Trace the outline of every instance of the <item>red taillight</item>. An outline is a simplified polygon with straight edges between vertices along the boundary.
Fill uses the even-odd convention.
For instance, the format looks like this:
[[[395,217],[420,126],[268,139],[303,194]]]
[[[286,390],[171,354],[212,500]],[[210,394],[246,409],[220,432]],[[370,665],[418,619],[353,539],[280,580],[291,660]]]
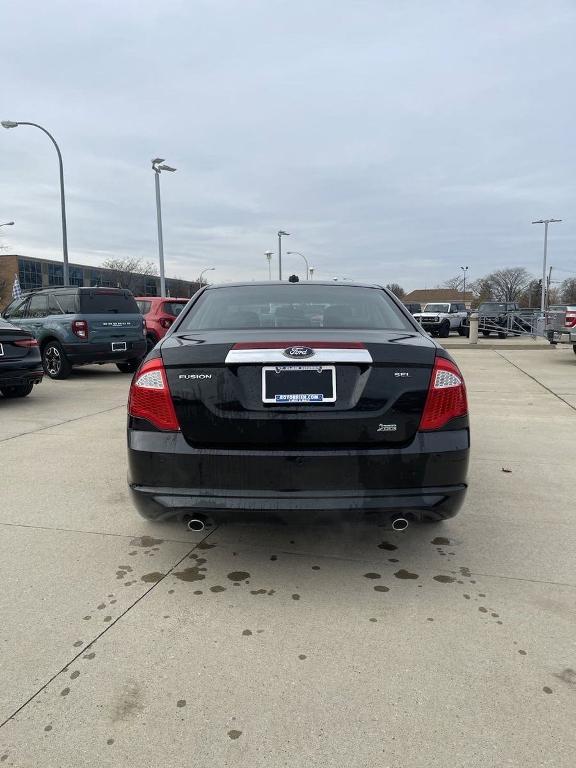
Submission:
[[[13,341],[14,346],[23,347],[37,347],[38,343],[36,339],[32,338],[28,339],[19,339]]]
[[[77,336],[82,339],[88,339],[88,325],[87,321],[83,320],[73,320],[72,323],[72,332]]]
[[[453,362],[437,356],[430,382],[429,390],[420,425],[420,430],[435,430],[440,428],[456,417],[464,416],[468,413],[466,390],[462,375],[457,366]]]
[[[161,359],[153,359],[143,364],[134,376],[129,395],[128,409],[129,415],[146,420],[161,430],[178,431],[179,425],[168,385],[165,369]]]
[[[161,318],[160,318],[159,322],[162,328],[167,329],[173,324],[173,318],[163,317]]]
[[[571,328],[576,326],[576,311],[568,311],[566,312],[565,321],[565,327]]]

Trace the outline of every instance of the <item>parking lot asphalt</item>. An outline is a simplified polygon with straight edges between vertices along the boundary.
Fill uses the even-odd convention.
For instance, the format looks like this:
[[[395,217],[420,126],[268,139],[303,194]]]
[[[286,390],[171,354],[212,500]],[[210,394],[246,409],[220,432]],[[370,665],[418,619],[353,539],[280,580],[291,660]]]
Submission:
[[[178,524],[151,524],[139,518],[129,502],[125,477],[125,403],[130,379],[110,366],[83,368],[65,382],[44,381],[25,401],[0,400],[0,537],[2,588],[0,594],[0,764],[8,766],[239,767],[289,766],[422,768],[574,766],[576,690],[576,524],[574,438],[576,431],[576,355],[565,347],[545,350],[453,350],[468,382],[474,447],[467,503],[459,516],[441,525],[410,526],[403,534],[368,525],[310,528],[229,525],[194,535]]]

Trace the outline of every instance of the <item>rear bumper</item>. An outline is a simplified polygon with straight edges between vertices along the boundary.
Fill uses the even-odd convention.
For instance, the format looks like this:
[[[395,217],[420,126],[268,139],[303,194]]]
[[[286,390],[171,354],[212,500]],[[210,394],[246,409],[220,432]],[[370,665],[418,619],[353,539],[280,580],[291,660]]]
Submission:
[[[461,430],[418,434],[411,445],[403,449],[330,450],[314,451],[271,451],[194,449],[188,445],[181,434],[129,430],[129,483],[133,500],[139,512],[148,519],[184,518],[194,513],[202,513],[218,521],[256,518],[263,516],[292,520],[301,513],[307,520],[331,520],[335,517],[353,518],[367,516],[386,520],[399,514],[416,520],[449,518],[456,514],[464,501],[469,453],[469,430]]]
[[[16,386],[25,385],[31,382],[39,383],[43,377],[43,370],[40,361],[36,361],[32,363],[22,364],[17,367],[15,365],[9,369],[4,369],[0,365],[0,387],[9,386]]]
[[[90,341],[75,343],[64,343],[63,346],[65,353],[72,364],[86,364],[98,362],[104,363],[111,362],[118,362],[135,359],[140,359],[144,357],[146,353],[146,338],[135,340],[126,340],[126,350],[116,351],[112,351],[112,342],[96,343],[91,343]],[[119,339],[118,343],[124,343],[124,340]]]

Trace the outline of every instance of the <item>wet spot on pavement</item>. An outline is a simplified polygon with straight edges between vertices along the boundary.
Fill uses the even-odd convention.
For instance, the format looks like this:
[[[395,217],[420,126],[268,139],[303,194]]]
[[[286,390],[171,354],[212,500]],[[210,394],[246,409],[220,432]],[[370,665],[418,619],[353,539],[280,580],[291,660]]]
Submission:
[[[65,687],[60,693],[61,696],[66,696],[70,693],[70,689],[69,687]]]
[[[371,579],[380,579],[382,574],[370,572],[365,574],[364,573],[364,578]]]
[[[377,622],[377,618],[370,618],[369,621],[372,622]]]
[[[399,559],[395,558],[388,558],[389,562],[396,563],[400,562],[399,561]]]
[[[86,659],[91,660],[95,658],[96,654],[94,651],[83,656],[82,658]]]
[[[110,622],[112,620],[112,616],[108,615],[109,616],[104,617],[104,622]]]
[[[44,727],[44,731],[47,732],[51,731],[53,727],[52,725],[47,725]]]
[[[234,571],[227,575],[228,579],[234,582],[240,582],[250,578],[250,573],[243,571]]]
[[[553,691],[550,687],[546,686],[544,686],[542,690],[547,694],[552,694],[553,692]]]
[[[518,652],[519,654],[524,656],[528,654],[527,653],[526,651],[522,649],[518,649]]]
[[[298,658],[300,659],[298,660],[304,660],[308,657],[304,654],[299,654]]]
[[[247,629],[244,629],[242,633],[243,636],[250,636],[253,634],[251,630]]]
[[[189,567],[182,570],[174,573],[175,577],[182,581],[189,582],[193,582],[203,580],[207,577],[200,570],[198,565]]]
[[[554,676],[563,682],[567,683],[567,684],[572,686],[576,686],[576,671],[570,668],[566,668],[560,673],[555,673]]]
[[[296,600],[300,600],[300,595],[296,593],[294,594],[292,594],[292,599],[298,601]]]
[[[400,569],[399,571],[395,572],[394,576],[399,579],[418,579],[420,575],[413,573],[412,573],[404,569]]]
[[[320,570],[320,566],[316,565],[314,565],[313,567],[312,565],[312,570]]]
[[[151,572],[146,574],[141,577],[141,581],[148,583],[155,583],[161,580],[165,575],[164,573],[156,572]]]
[[[386,592],[390,591],[389,588],[383,585],[378,585],[374,587],[374,590],[378,592]]]
[[[378,545],[378,548],[388,551],[394,551],[398,549],[398,547],[386,541],[383,541],[382,543]]]
[[[270,558],[271,561],[275,561],[279,558],[275,555],[272,555]]]
[[[80,672],[77,670],[76,670],[72,672],[70,676],[70,679],[75,679],[79,677],[80,676]]]
[[[88,615],[83,617],[83,620],[90,620],[92,618],[91,615]]]
[[[186,706],[186,700],[182,699],[176,702],[176,705],[178,708],[182,708]]]
[[[169,591],[168,589],[168,594],[174,594],[175,590],[174,589],[170,589]]]
[[[115,741],[113,738],[109,738],[106,743],[108,744],[106,745],[113,745]]]
[[[196,595],[201,595],[203,594],[203,590],[195,590],[193,594]]]
[[[200,541],[196,548],[200,550],[209,550],[216,547],[217,545],[213,543],[209,543],[204,541]]]
[[[249,592],[253,595],[257,595],[266,594],[266,589],[258,589],[256,590],[252,590]]]
[[[160,545],[165,541],[160,539],[156,539],[149,536],[141,536],[143,537],[138,537],[131,540],[130,543],[131,546],[141,547],[146,549],[155,546]]]
[[[432,622],[435,620],[431,617],[429,617],[428,616],[427,621]]]
[[[242,734],[242,731],[236,730],[230,730],[227,735],[228,735],[230,739],[235,740],[239,738]]]
[[[100,603],[97,607],[98,610],[103,610],[106,606],[106,604],[104,603]]]
[[[446,575],[441,574],[433,577],[434,580],[441,583],[452,583],[456,581],[457,580],[453,577]]]
[[[487,613],[488,611],[488,609],[483,606],[480,606],[478,609],[479,612],[483,613]]]
[[[450,544],[450,540],[448,538],[444,537],[437,537],[433,539],[431,543],[434,545],[448,545]]]
[[[463,594],[463,597],[468,600],[472,599],[470,598],[472,597],[468,594]]]
[[[83,645],[84,643],[84,641],[82,640],[78,640],[73,643],[74,648],[75,647],[79,647]]]
[[[219,593],[227,590],[226,589],[224,586],[216,585],[211,587],[210,586],[210,591],[214,593]]]

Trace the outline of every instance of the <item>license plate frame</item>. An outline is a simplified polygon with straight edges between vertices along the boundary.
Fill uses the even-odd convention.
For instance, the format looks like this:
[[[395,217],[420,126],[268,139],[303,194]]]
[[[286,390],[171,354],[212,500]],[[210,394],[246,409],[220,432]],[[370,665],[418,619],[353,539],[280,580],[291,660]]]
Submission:
[[[122,352],[127,351],[127,343],[125,342],[111,342],[111,346],[112,352]]]
[[[276,365],[276,366],[262,366],[262,403],[268,405],[318,405],[335,403],[337,398],[336,381],[336,365]],[[327,395],[323,392],[294,392],[278,393],[268,397],[267,384],[268,379],[267,374],[272,373],[276,374],[283,373],[301,373],[308,372],[316,374],[330,372],[332,396]],[[312,386],[306,388],[312,390]]]

